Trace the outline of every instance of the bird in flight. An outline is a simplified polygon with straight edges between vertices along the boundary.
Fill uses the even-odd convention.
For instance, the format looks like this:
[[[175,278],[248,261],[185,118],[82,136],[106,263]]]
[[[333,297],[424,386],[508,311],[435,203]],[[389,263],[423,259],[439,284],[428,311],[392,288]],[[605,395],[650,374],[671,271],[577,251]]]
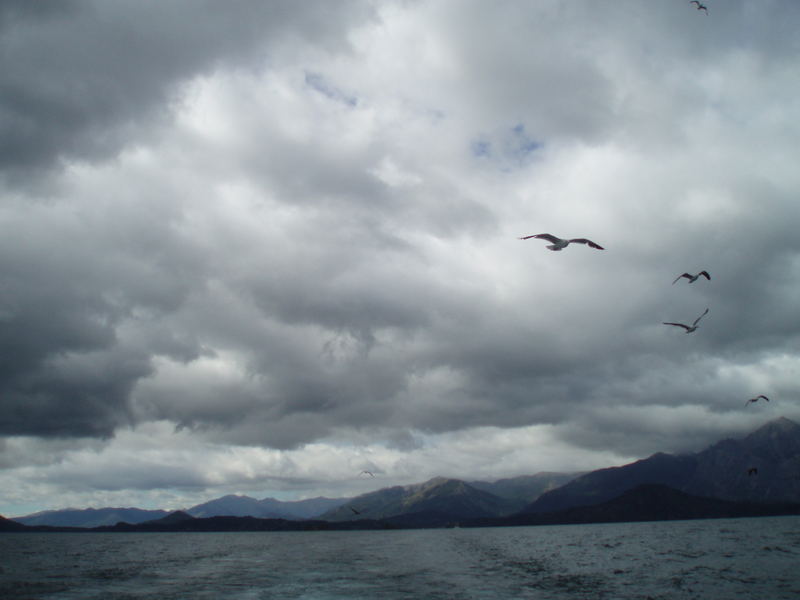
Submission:
[[[376,476],[371,472],[366,470],[362,470],[359,475],[363,475],[364,474],[369,475],[369,476],[374,478]]]
[[[362,513],[354,508],[355,507],[350,506],[349,505],[350,510],[356,515],[360,515]]]
[[[559,251],[567,247],[571,243],[575,243],[586,244],[593,248],[600,250],[604,250],[604,248],[592,241],[585,238],[562,239],[548,233],[541,233],[543,234],[538,234],[521,237],[518,239],[525,240],[533,238],[546,240],[552,243],[552,245],[545,246],[550,250],[555,251]]]
[[[750,467],[747,472],[749,476],[758,474],[758,469],[755,467]]]
[[[690,4],[692,4],[696,5],[697,10],[701,10],[705,11],[706,15],[708,14],[708,10],[706,6],[702,4],[697,0],[690,0]]]
[[[756,403],[758,400],[762,399],[768,402],[769,402],[769,398],[762,394],[756,397],[747,400],[745,406],[746,406],[752,403]]]
[[[704,270],[694,275],[688,273],[684,273],[680,275],[673,281],[673,286],[680,278],[687,278],[690,284],[695,282],[699,277],[704,276],[707,280],[711,280],[709,273]]]
[[[675,326],[680,327],[686,329],[686,333],[690,333],[695,331],[698,327],[699,321],[710,311],[707,307],[703,314],[702,314],[695,320],[691,326],[680,323],[668,322],[663,322],[663,324]]]

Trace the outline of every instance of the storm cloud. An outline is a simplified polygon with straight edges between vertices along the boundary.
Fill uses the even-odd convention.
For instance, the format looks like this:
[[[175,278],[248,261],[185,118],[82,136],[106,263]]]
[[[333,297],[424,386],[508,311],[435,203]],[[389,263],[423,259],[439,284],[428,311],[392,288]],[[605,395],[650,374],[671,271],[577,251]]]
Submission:
[[[390,483],[410,483],[423,474],[490,478],[554,469],[584,469],[660,451],[691,451],[780,415],[798,419],[800,249],[798,187],[797,26],[800,8],[790,1],[714,4],[707,17],[683,3],[508,2],[494,7],[475,2],[241,2],[226,4],[175,1],[164,3],[6,3],[0,14],[0,131],[5,142],[0,155],[0,457],[4,481],[34,495],[67,488],[75,499],[113,502],[114,494],[140,490],[142,503],[237,491],[344,494],[367,485],[350,477],[366,467]],[[606,251],[576,245],[551,253],[540,240],[517,238],[538,232],[597,240]],[[692,335],[661,323],[693,321],[708,306],[709,312]],[[713,279],[671,284],[677,274],[703,270]],[[746,408],[744,400],[761,392],[775,402]],[[27,501],[15,493],[0,502],[16,511]]]

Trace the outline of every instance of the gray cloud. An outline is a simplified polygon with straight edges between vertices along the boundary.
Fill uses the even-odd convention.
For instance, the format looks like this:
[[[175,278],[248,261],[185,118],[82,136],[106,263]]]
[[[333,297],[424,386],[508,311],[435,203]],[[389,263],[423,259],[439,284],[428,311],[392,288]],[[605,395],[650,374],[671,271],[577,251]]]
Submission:
[[[347,42],[343,35],[350,23],[369,16],[368,7],[349,2],[335,7],[321,3],[300,7],[290,2],[242,2],[224,8],[213,2],[187,2],[119,4],[79,0],[67,3],[40,3],[36,10],[13,3],[3,13],[2,69],[4,74],[0,96],[4,99],[0,113],[0,132],[6,141],[0,162],[4,174],[15,182],[43,174],[39,170],[60,161],[109,159],[128,144],[146,141],[156,123],[166,126],[175,106],[182,101],[182,85],[194,77],[223,67],[252,67],[269,58],[269,48],[276,43],[297,38],[308,39],[330,51],[346,51]]]
[[[161,5],[76,2],[71,4],[8,5],[0,15],[5,72],[0,126],[11,143],[1,158],[3,200],[0,221],[0,436],[105,440],[111,453],[121,432],[159,422],[206,443],[301,453],[316,444],[360,448],[379,443],[395,463],[368,462],[388,474],[404,472],[393,452],[420,457],[427,439],[458,445],[473,432],[545,427],[570,456],[601,450],[618,457],[691,449],[776,415],[796,416],[798,254],[795,151],[798,139],[794,33],[773,15],[799,10],[787,1],[756,12],[748,3],[729,3],[702,19],[684,4],[511,3],[489,10],[481,3],[303,4]],[[127,473],[140,489],[161,487],[171,478],[190,489],[213,484],[196,471],[146,476],[153,460]],[[308,486],[325,478],[298,459],[257,477]],[[595,238],[606,251],[580,246],[550,253],[541,241],[515,238],[540,232]],[[47,478],[73,477],[99,489],[123,489],[125,481],[88,480],[89,464]],[[707,307],[711,310],[693,335],[663,325],[662,321],[691,321]],[[708,268],[713,280],[671,285],[676,275]],[[0,464],[12,465],[25,447],[15,443],[0,447]],[[743,399],[759,392],[776,398],[769,406],[744,408]],[[242,466],[228,481],[254,481]]]

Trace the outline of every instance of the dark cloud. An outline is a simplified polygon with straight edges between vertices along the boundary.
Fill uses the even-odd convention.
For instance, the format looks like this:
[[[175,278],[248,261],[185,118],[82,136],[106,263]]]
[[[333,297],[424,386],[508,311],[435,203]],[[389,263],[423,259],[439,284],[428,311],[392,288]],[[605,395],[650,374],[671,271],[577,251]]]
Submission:
[[[0,123],[4,138],[0,258],[0,435],[85,440],[113,453],[125,429],[132,447],[157,422],[156,439],[202,440],[227,460],[224,448],[291,452],[307,461],[354,461],[392,472],[414,472],[397,455],[428,458],[430,439],[459,445],[480,429],[510,456],[502,436],[545,431],[571,451],[631,456],[662,450],[690,451],[729,432],[745,431],[761,415],[796,414],[798,243],[796,192],[796,38],[781,24],[772,39],[767,33],[773,18],[735,1],[701,18],[686,4],[506,3],[489,11],[482,3],[237,3],[233,5],[76,2],[3,5]],[[147,476],[158,455],[128,471],[141,489],[176,482],[193,489],[212,483],[185,465]],[[291,460],[254,475],[239,467],[229,480],[316,481]],[[516,238],[538,232],[596,239],[606,251],[577,246],[551,253],[542,241]],[[92,460],[69,473],[99,489],[122,490],[125,477],[88,479]],[[358,451],[377,442],[396,453],[391,466]],[[0,447],[0,460],[10,466],[26,448],[15,439]],[[690,322],[707,307],[711,310],[693,335],[661,323]],[[743,398],[760,392],[776,398],[770,405],[745,412]],[[709,270],[713,280],[671,284],[677,274]]]
[[[240,67],[255,66],[269,58],[269,50],[276,42],[299,37],[334,52],[347,50],[346,30],[352,23],[369,16],[369,8],[357,3],[344,3],[334,7],[323,2],[301,7],[291,2],[240,2],[223,7],[213,2],[188,2],[115,4],[79,0],[67,3],[42,2],[34,9],[14,2],[3,11],[0,67],[4,74],[0,88],[0,133],[5,141],[0,156],[0,170],[18,184],[33,176],[40,177],[43,169],[61,161],[111,159],[121,148],[143,140],[155,122],[165,122],[181,99],[182,85],[193,78],[227,65]]]

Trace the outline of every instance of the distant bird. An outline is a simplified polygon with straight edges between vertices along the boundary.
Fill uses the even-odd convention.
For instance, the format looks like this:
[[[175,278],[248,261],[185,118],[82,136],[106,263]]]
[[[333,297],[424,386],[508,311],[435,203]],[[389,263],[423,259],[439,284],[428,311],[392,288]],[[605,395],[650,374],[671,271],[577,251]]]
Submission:
[[[758,473],[758,469],[755,467],[750,467],[747,472],[748,476],[757,475]]]
[[[364,474],[369,475],[369,476],[374,478],[376,476],[371,472],[366,470],[362,470],[359,475],[359,476]]]
[[[762,394],[756,397],[747,400],[745,406],[749,405],[751,403],[755,403],[759,400],[762,399],[768,402],[769,402],[769,398]]]
[[[585,238],[563,239],[557,237],[551,234],[545,233],[538,234],[521,237],[518,239],[525,240],[533,238],[546,240],[552,242],[552,245],[545,246],[550,250],[555,251],[560,251],[565,248],[571,243],[575,243],[586,244],[595,249],[604,250],[604,248],[592,241]]]
[[[687,334],[693,332],[698,328],[698,324],[701,319],[710,311],[707,307],[703,314],[702,314],[695,320],[691,326],[680,323],[667,322],[663,322],[663,324],[681,327],[685,329]]]
[[[706,15],[708,14],[708,10],[706,6],[702,4],[697,0],[690,0],[689,4],[693,4],[696,5],[697,10],[701,10],[705,11]]]
[[[350,510],[356,515],[360,515],[362,513],[354,508],[355,507],[350,506],[349,505]]]
[[[695,282],[699,277],[704,276],[707,280],[711,280],[710,276],[708,272],[704,270],[694,275],[688,273],[684,273],[676,278],[673,282],[673,286],[680,278],[687,278],[690,284]]]

